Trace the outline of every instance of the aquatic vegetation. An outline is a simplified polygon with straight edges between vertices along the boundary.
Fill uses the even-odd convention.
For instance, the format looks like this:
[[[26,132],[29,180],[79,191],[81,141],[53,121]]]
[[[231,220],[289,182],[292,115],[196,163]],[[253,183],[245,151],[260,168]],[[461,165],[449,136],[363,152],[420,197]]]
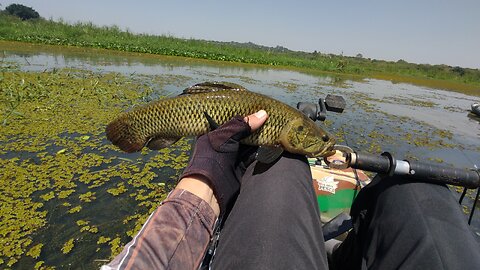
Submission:
[[[40,196],[40,198],[41,198],[46,201],[48,201],[54,198],[55,198],[55,193],[52,191],[50,191],[50,192]]]
[[[68,254],[73,249],[74,245],[74,239],[69,239],[63,246],[61,249],[62,253],[64,254]]]
[[[115,238],[109,242],[110,247],[111,251],[112,257],[116,254],[119,254],[121,251],[122,246],[121,245],[121,241],[120,237],[117,237]]]
[[[100,236],[97,242],[98,245],[106,243],[108,243],[111,239],[110,237]]]
[[[79,199],[83,202],[91,202],[96,199],[95,194],[95,192],[92,192],[90,191],[84,194],[79,195]]]
[[[92,233],[98,233],[98,227],[93,225],[94,226],[87,225],[82,227],[81,226],[80,232],[84,232],[86,231]]]
[[[67,212],[71,214],[76,213],[81,211],[82,207],[83,206],[79,205],[75,207],[74,207],[67,211]]]
[[[107,192],[113,195],[114,196],[116,196],[123,193],[127,191],[127,190],[124,184],[122,182],[118,184],[116,188],[112,188],[107,190]]]
[[[43,266],[45,262],[44,261],[40,261],[36,263],[34,267],[35,270],[40,269],[51,269],[53,268],[47,267],[45,267]]]
[[[445,161],[443,159],[439,158],[428,158],[428,160],[433,161],[437,163],[442,163]]]
[[[413,97],[407,98],[400,97],[396,96],[398,97],[393,97],[387,100],[388,99],[382,99],[381,102],[385,103],[389,103],[409,105],[417,107],[433,107],[438,105],[430,101],[428,101],[412,98]]]
[[[288,91],[286,92],[292,92],[290,93],[296,92],[301,85],[297,84],[298,83],[288,82],[277,82],[272,85],[275,87],[285,89]]]
[[[41,252],[41,250],[44,244],[41,243],[36,245],[31,248],[30,249],[26,254],[26,255],[31,257],[35,259],[39,257]]]
[[[145,84],[132,78],[113,73],[96,73],[87,71],[68,69],[49,71],[40,73],[24,72],[14,69],[2,69],[0,81],[0,119],[3,124],[0,134],[0,195],[3,199],[0,203],[0,214],[2,218],[0,225],[0,268],[13,267],[19,260],[32,263],[31,268],[48,269],[55,265],[66,263],[77,255],[64,258],[62,254],[80,254],[92,252],[89,256],[110,257],[116,255],[149,215],[163,200],[188,160],[191,140],[181,140],[174,146],[158,152],[146,151],[134,156],[126,156],[105,140],[104,127],[116,115],[127,108],[140,104],[145,96]],[[128,214],[115,212],[119,205],[128,210],[132,218],[128,219]],[[102,237],[86,241],[101,231]],[[159,88],[155,94],[163,95]],[[19,113],[11,113],[12,108]]]

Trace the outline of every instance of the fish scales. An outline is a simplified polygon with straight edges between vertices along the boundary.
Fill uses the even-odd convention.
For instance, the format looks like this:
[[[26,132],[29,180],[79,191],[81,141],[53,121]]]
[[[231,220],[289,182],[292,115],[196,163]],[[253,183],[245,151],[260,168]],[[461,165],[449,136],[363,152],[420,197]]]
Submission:
[[[316,125],[299,111],[283,103],[263,95],[245,90],[217,89],[208,93],[208,91],[162,99],[147,105],[122,114],[107,126],[107,138],[124,151],[131,152],[138,151],[150,141],[160,138],[167,138],[173,141],[184,136],[197,136],[208,132],[210,128],[205,112],[217,123],[221,125],[236,115],[248,115],[256,112],[261,109],[267,111],[269,117],[261,128],[246,138],[241,142],[249,145],[282,146],[291,152],[304,153],[303,149],[288,149],[281,140],[286,137],[299,143],[305,136],[301,138],[296,134],[285,134],[285,127],[293,120],[299,121],[317,132],[316,136],[328,136],[329,142],[323,142],[326,148],[331,148],[331,136]]]

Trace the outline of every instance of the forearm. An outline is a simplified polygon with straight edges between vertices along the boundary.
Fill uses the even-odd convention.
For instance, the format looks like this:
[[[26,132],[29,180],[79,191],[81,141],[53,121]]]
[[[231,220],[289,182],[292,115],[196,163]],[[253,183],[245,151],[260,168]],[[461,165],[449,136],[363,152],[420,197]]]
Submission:
[[[122,252],[107,266],[101,269],[197,269],[203,257],[205,251],[210,240],[215,222],[217,217],[211,207],[206,201],[184,189],[179,188],[183,185],[179,185],[153,214],[149,218],[141,230],[130,243],[127,244]]]
[[[208,180],[204,177],[200,175],[194,175],[191,177],[186,177],[180,180],[175,189],[181,189],[186,190],[195,195],[209,204],[214,212],[215,216],[218,217],[220,212],[219,205],[215,196],[212,188],[207,184]]]

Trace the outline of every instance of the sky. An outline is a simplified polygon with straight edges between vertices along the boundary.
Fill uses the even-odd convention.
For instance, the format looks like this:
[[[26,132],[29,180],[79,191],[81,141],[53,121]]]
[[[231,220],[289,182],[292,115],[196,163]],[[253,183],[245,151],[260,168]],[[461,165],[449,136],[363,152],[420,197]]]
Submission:
[[[292,50],[311,52],[315,51],[350,56],[361,54],[367,58],[395,61],[402,59],[409,62],[428,64],[442,64],[480,69],[480,0],[474,0],[338,0],[324,1],[303,0],[277,1],[255,0],[232,1],[196,0],[134,0],[127,1],[117,0],[84,0],[80,1],[60,0],[0,0],[1,10],[13,2],[32,7],[44,18],[56,20],[62,19],[67,22],[92,22],[97,25],[115,25],[133,32],[163,35],[171,35],[175,37],[222,41],[251,42],[267,46],[282,46]]]

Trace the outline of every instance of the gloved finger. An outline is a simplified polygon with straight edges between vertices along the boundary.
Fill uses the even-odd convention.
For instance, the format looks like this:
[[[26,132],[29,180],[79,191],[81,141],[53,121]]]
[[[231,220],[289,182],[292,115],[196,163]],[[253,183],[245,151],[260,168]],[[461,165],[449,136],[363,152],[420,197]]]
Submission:
[[[224,124],[217,129],[208,133],[208,137],[213,148],[217,151],[225,152],[234,150],[238,148],[238,146],[226,146],[228,145],[237,144],[242,139],[250,135],[252,131],[252,127],[257,129],[265,122],[267,118],[267,113],[263,110],[261,110],[256,113],[245,117],[236,116],[229,121]]]
[[[231,139],[238,141],[250,135],[251,133],[251,129],[249,125],[245,122],[243,117],[239,116],[236,116],[229,121],[225,123],[215,130],[207,133],[208,138],[209,138],[213,148],[218,151],[220,146],[224,144]]]

